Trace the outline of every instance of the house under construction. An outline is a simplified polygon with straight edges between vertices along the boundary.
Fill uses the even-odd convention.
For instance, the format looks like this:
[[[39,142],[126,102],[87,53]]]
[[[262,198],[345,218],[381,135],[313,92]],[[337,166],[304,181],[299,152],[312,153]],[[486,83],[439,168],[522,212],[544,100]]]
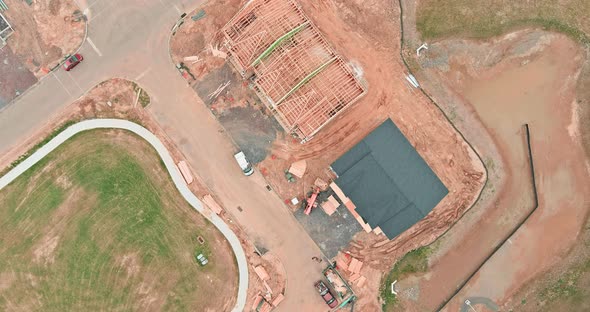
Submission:
[[[304,142],[312,138],[318,131],[347,107],[356,101],[365,93],[366,89],[345,62],[331,47],[294,0],[252,0],[238,12],[223,29],[224,34],[232,63],[241,73],[243,77],[251,80],[254,89],[262,100],[273,113],[278,121],[286,131],[295,134]]]

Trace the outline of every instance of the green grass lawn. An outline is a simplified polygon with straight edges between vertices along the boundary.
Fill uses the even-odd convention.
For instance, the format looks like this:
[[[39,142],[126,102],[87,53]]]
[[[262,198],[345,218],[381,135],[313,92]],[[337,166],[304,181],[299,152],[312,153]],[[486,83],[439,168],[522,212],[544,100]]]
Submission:
[[[393,268],[382,282],[380,292],[380,296],[383,301],[383,305],[382,307],[383,311],[393,311],[398,302],[397,298],[391,291],[391,285],[394,281],[402,279],[412,274],[426,272],[428,268],[428,256],[430,255],[431,251],[430,247],[425,246],[412,251],[411,251],[395,263]]]
[[[479,38],[486,38],[504,33],[515,28],[529,26],[536,26],[565,33],[577,40],[586,44],[590,44],[589,36],[590,32],[590,6],[587,0],[566,0],[562,1],[550,0],[520,1],[503,1],[481,0],[476,1],[464,0],[424,0],[419,2],[417,10],[417,29],[425,40],[436,39],[453,36]]]
[[[237,268],[229,245],[218,231],[184,201],[173,185],[154,150],[141,139],[125,132],[97,130],[77,135],[29,170],[0,193],[0,311],[15,308],[26,311],[88,311],[171,310],[202,311],[208,308],[220,312],[234,301],[237,290]],[[210,262],[206,267],[201,267],[195,262],[195,250],[207,251]],[[196,240],[199,235],[206,239],[203,246]]]

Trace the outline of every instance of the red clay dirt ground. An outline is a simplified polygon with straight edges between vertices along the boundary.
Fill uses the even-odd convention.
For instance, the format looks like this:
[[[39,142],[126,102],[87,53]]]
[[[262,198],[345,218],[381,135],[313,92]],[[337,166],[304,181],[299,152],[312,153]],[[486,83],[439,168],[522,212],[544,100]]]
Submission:
[[[590,176],[578,129],[577,106],[575,98],[575,87],[583,59],[583,55],[575,43],[563,36],[546,34],[540,40],[540,52],[530,48],[530,55],[516,57],[512,60],[501,61],[488,70],[483,70],[473,77],[466,73],[464,81],[474,81],[464,84],[451,78],[456,71],[451,70],[451,74],[446,76],[450,84],[466,96],[467,101],[473,104],[483,121],[499,133],[510,129],[510,125],[519,122],[528,122],[532,130],[532,148],[536,171],[539,200],[539,207],[528,222],[511,238],[510,242],[491,259],[448,307],[451,311],[465,295],[485,296],[501,304],[522,285],[560,260],[574,243],[587,217],[590,194]],[[511,154],[516,145],[505,141],[499,145],[508,144],[507,153]],[[513,200],[519,200],[517,195]]]
[[[436,106],[419,92],[409,86],[404,77],[406,70],[399,57],[399,5],[386,1],[373,1],[361,3],[357,1],[301,1],[303,9],[337,51],[363,72],[362,77],[368,84],[368,94],[323,129],[309,142],[303,145],[284,135],[275,141],[267,157],[258,167],[283,200],[297,196],[301,199],[317,177],[329,179],[327,168],[331,163],[385,120],[390,117],[449,189],[449,194],[427,217],[392,242],[374,234],[358,233],[348,251],[366,263],[363,273],[370,278],[366,286],[358,292],[362,294],[357,309],[371,311],[379,309],[378,290],[381,276],[390,269],[396,259],[411,250],[431,242],[449,228],[473,203],[481,191],[486,177],[483,165],[477,156]],[[209,8],[238,1],[210,2],[204,6],[207,16],[194,24],[189,18],[171,41],[173,60],[177,63],[187,56],[199,55],[202,60],[188,66],[197,79],[223,64],[223,60],[210,58],[208,49],[203,50],[211,41],[215,47],[215,33],[209,33],[231,18],[235,11]],[[295,184],[290,184],[285,180],[284,171],[293,161],[307,159],[308,167],[306,175]],[[183,43],[197,37],[199,44],[189,49],[183,49]],[[235,99],[235,103],[241,103],[240,99]]]
[[[423,68],[417,75],[424,87],[444,109],[484,158],[491,178],[479,202],[458,225],[442,238],[439,250],[431,259],[428,273],[421,276],[413,276],[399,283],[404,287],[418,289],[419,297],[403,301],[406,310],[432,310],[452,292],[447,285],[457,285],[466,278],[492,249],[532,208],[532,190],[522,125],[528,121],[532,131],[532,143],[541,205],[522,232],[517,234],[466,288],[447,310],[454,311],[467,296],[487,296],[501,303],[522,284],[561,259],[575,240],[586,217],[589,192],[587,164],[580,142],[575,89],[583,56],[576,44],[562,36],[536,31],[522,31],[484,42],[448,40],[430,44],[430,49],[418,60]],[[421,42],[412,35],[412,27],[406,26],[409,45],[407,55],[412,55]],[[412,6],[405,5],[405,15],[412,17]],[[561,155],[551,160],[549,155]]]

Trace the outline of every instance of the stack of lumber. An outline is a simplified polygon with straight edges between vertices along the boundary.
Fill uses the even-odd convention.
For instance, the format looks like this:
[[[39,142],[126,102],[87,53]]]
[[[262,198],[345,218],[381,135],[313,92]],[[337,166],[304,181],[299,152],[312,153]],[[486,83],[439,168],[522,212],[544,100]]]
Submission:
[[[186,162],[187,161],[182,160],[184,161],[180,161],[177,165],[181,173],[187,184],[191,184],[194,180],[194,179],[188,166]]]
[[[203,197],[203,201],[208,208],[218,215],[221,214],[222,210],[221,206],[216,202],[210,194],[208,194]]]
[[[305,160],[299,160],[301,161],[294,162],[290,167],[288,171],[292,174],[298,177],[298,178],[302,178],[306,170],[307,165]]]
[[[261,265],[254,267],[254,269],[255,272],[262,281],[266,281],[270,279],[270,278],[266,270]]]
[[[335,196],[332,196],[328,197],[327,201],[322,204],[321,206],[326,214],[331,215],[336,211],[339,205],[338,201],[333,197]]]
[[[285,298],[283,294],[281,293],[276,296],[276,298],[271,302],[273,303],[271,303],[273,307],[277,307],[284,299]]]
[[[353,257],[348,267],[348,271],[353,274],[360,274],[361,269],[363,265],[363,262]]]
[[[367,280],[365,276],[361,275],[360,271],[363,265],[363,262],[353,257],[351,261],[348,265],[348,269],[347,270],[351,273],[350,280],[349,278],[350,283],[353,283],[359,287],[363,287]]]
[[[335,182],[331,182],[330,186],[336,194],[337,195],[341,202],[345,203],[350,200],[345,196],[345,195],[343,192]]]

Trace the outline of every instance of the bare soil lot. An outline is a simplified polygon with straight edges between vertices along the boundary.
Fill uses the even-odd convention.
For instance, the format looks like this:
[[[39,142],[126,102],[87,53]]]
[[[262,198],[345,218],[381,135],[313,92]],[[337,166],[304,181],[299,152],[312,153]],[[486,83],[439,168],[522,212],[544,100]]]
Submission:
[[[155,151],[143,140],[122,131],[107,130],[82,133],[66,143],[0,193],[2,224],[1,271],[2,283],[9,286],[0,288],[0,304],[3,310],[149,310],[201,310],[228,311],[233,307],[237,288],[237,269],[231,249],[221,234],[178,195]],[[209,259],[209,265],[202,267],[194,260],[197,253],[205,253]],[[198,243],[197,236],[204,237],[205,244]]]
[[[0,75],[0,109],[9,103],[14,98],[23,92],[36,82],[37,78],[23,65],[18,57],[7,47],[6,47],[0,51],[0,71],[3,75]]]
[[[9,102],[36,82],[36,80],[49,73],[50,69],[58,65],[65,55],[73,53],[81,45],[85,32],[85,21],[75,2],[71,0],[36,0],[29,6],[26,1],[14,0],[6,0],[9,9],[2,13],[12,26],[14,32],[7,40],[7,45],[3,50],[12,50],[12,58],[7,51],[1,51],[0,62],[4,62],[2,66],[3,71],[0,77],[0,108],[3,102]]]
[[[64,55],[73,53],[81,44],[85,33],[85,20],[79,13],[79,9],[74,0],[36,0],[30,7],[25,1],[7,0],[6,2],[9,8],[4,14],[11,24],[15,31],[8,41],[8,46],[37,77],[47,74],[47,70],[55,66]]]
[[[529,123],[532,131],[532,142],[540,201],[540,206],[529,222],[483,269],[451,303],[449,310],[458,309],[465,298],[472,296],[484,296],[501,305],[523,284],[561,259],[576,239],[587,214],[589,191],[587,166],[580,133],[579,106],[575,92],[581,65],[584,61],[584,53],[570,40],[564,36],[538,31],[521,31],[483,42],[453,39],[432,43],[427,53],[417,61],[423,66],[418,76],[429,93],[443,105],[448,115],[453,115],[459,128],[466,129],[467,137],[483,155],[491,177],[483,198],[466,217],[462,223],[443,238],[438,252],[431,257],[428,273],[411,276],[401,283],[407,287],[419,289],[419,297],[403,301],[407,310],[433,309],[451,293],[441,286],[450,284],[459,284],[491,250],[532,208],[531,182],[526,171],[528,167],[522,127],[523,123]],[[483,132],[479,123],[486,127]]]

